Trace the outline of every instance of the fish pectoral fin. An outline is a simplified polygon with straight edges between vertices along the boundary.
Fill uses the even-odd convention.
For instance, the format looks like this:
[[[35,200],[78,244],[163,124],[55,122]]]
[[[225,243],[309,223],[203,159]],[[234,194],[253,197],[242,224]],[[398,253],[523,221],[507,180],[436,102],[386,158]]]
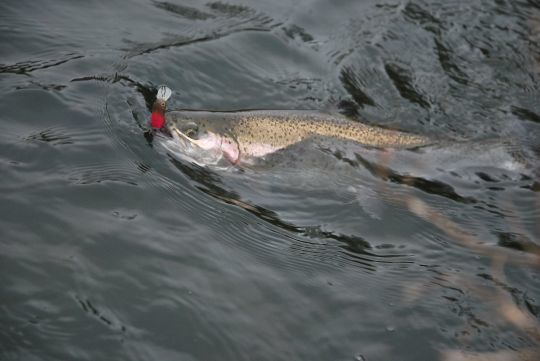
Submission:
[[[237,142],[233,140],[227,140],[221,143],[221,150],[224,157],[233,165],[237,165],[240,161],[240,150],[239,146]]]

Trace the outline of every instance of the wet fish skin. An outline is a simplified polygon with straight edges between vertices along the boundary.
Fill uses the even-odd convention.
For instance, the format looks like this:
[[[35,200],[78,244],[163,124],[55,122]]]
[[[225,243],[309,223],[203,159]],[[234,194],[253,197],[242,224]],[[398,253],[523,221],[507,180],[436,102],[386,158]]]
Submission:
[[[255,111],[242,113],[233,128],[233,134],[237,135],[238,143],[250,142],[261,143],[269,141],[272,146],[281,147],[288,146],[307,138],[315,135],[351,140],[363,145],[385,148],[407,148],[430,144],[434,142],[426,137],[412,134],[368,125],[352,121],[344,117],[305,111]]]
[[[183,124],[196,123],[200,129],[224,136],[227,144],[237,143],[239,154],[257,157],[279,150],[309,138],[317,136],[329,137],[353,141],[366,146],[384,148],[412,148],[435,143],[432,139],[419,135],[377,127],[350,120],[342,116],[310,111],[268,110],[259,110],[255,111],[221,112],[197,111],[172,111],[166,114],[167,120],[173,128],[182,129]]]

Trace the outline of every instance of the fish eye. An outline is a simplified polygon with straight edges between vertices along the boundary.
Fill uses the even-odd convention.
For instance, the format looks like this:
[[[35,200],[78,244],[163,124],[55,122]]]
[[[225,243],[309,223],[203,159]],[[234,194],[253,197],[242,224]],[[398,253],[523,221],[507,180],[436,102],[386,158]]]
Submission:
[[[195,137],[197,133],[197,129],[189,129],[186,131],[186,135],[191,138],[194,138]]]
[[[197,124],[192,122],[190,122],[181,127],[180,131],[188,137],[194,139],[198,139],[199,132],[199,128]]]

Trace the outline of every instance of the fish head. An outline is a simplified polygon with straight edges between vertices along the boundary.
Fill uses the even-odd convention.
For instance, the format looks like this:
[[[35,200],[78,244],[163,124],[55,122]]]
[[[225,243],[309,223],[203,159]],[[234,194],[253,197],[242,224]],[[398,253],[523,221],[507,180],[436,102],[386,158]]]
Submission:
[[[205,120],[187,116],[185,117],[175,117],[174,121],[170,123],[169,128],[173,137],[184,156],[201,165],[218,165],[223,164],[222,160],[225,159],[228,164],[236,165],[239,161],[239,148],[237,142],[230,136],[210,128]]]

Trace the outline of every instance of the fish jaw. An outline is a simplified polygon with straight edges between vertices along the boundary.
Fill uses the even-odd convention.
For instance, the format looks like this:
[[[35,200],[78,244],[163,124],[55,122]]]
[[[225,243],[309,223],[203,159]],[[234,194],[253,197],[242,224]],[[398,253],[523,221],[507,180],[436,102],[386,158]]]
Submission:
[[[213,133],[208,133],[203,137],[199,139],[192,139],[183,133],[175,127],[171,127],[173,137],[183,156],[187,158],[187,160],[194,162],[200,165],[205,165],[218,164],[223,157],[221,149],[221,137]]]
[[[211,132],[206,132],[204,136],[198,139],[192,139],[174,127],[173,128],[176,140],[180,144],[187,155],[195,160],[200,164],[218,164],[223,157],[233,165],[239,164],[240,160],[240,150],[238,144],[234,139]]]

